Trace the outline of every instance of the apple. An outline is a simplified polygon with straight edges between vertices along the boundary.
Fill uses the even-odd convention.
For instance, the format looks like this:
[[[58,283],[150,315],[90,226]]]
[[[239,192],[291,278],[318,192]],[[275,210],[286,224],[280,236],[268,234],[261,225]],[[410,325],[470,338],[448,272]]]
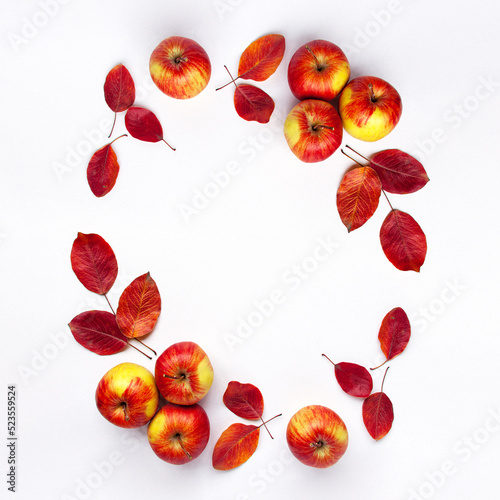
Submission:
[[[211,65],[210,60],[206,52],[198,43],[191,39],[178,36],[171,36],[159,43],[150,56],[149,67],[152,80],[162,92],[171,97],[179,99],[187,99],[197,96],[207,85],[211,76]]]
[[[97,407],[102,416],[115,425],[125,428],[135,428],[140,427],[148,423],[157,411],[159,404],[159,395],[153,374],[145,368],[137,364],[125,362],[110,369],[101,379],[98,384],[95,395]]]
[[[378,77],[368,76],[360,76],[350,81],[340,94],[339,103],[339,112],[344,128],[352,137],[369,142],[376,141],[384,137],[392,131],[398,123],[402,113],[402,101],[400,95],[393,86]]]
[[[180,465],[192,461],[200,455],[207,445],[210,434],[210,425],[208,417],[203,407],[198,404],[184,406],[167,403],[154,417],[149,424],[147,434],[150,445],[157,456],[168,463]]]
[[[346,451],[348,443],[348,435],[346,427],[342,419],[332,410],[322,405],[311,405],[302,408],[291,417],[286,430],[286,440],[292,454],[302,463],[311,467],[324,468],[330,467],[338,461]]]
[[[330,101],[336,97],[348,82],[350,74],[350,66],[345,54],[338,46],[331,42],[323,40],[314,40],[303,45],[296,51],[289,62],[288,71],[288,81],[290,89],[295,97],[300,100],[311,98]]]
[[[155,367],[155,379],[159,392],[168,402],[180,405],[191,405],[199,402],[208,392],[212,384],[214,376],[214,371],[208,356],[202,348],[194,342],[185,341],[170,345],[157,359]]]
[[[294,154],[301,160],[309,163],[323,161],[334,153],[342,143],[343,129],[341,120],[335,108],[329,102],[313,99],[308,99],[298,103],[289,113],[284,122],[284,132],[287,143]]]

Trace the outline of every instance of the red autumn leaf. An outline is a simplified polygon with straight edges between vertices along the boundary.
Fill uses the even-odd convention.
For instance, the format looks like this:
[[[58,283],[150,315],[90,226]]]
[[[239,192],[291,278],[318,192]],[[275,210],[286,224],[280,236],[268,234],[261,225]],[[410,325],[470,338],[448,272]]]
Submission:
[[[422,164],[412,156],[404,152],[397,149],[389,149],[376,153],[370,161],[370,165],[378,174],[384,190],[391,193],[400,194],[405,194],[412,193],[422,188],[429,180],[426,172]]]
[[[323,356],[333,364],[335,368],[335,375],[338,382],[343,391],[350,395],[357,397],[365,398],[370,395],[373,387],[373,382],[370,373],[362,366],[357,364],[346,362],[334,363],[327,355],[323,354]]]
[[[263,397],[260,390],[255,386],[251,384],[243,384],[236,381],[230,381],[223,396],[223,401],[227,408],[238,416],[250,420],[258,420],[263,416],[264,405]]]
[[[72,268],[80,282],[90,291],[101,295],[105,295],[113,285],[116,279],[118,271],[118,264],[114,253],[111,247],[100,235],[94,234],[84,234],[79,232],[73,244],[71,252],[71,260]]]
[[[379,339],[382,351],[386,357],[386,361],[382,364],[392,359],[404,351],[409,341],[411,334],[411,326],[407,314],[401,307],[398,307],[393,309],[383,318],[379,332],[378,339]]]
[[[276,71],[283,58],[285,47],[285,38],[279,34],[271,34],[260,37],[249,45],[242,54],[240,58],[238,72],[238,78],[249,79],[257,81],[264,81]]]
[[[213,467],[217,470],[231,470],[241,465],[249,459],[257,449],[260,432],[260,428],[254,425],[245,425],[240,423],[236,423],[229,426],[221,435],[215,445],[213,452],[212,461]]]
[[[337,208],[342,221],[347,228],[349,232],[360,227],[371,217],[378,207],[381,190],[381,182],[375,170],[370,167],[359,167],[353,169],[346,173],[341,183],[337,192]]]
[[[234,97],[234,105],[237,112],[240,117],[248,121],[256,121],[260,123],[268,123],[275,107],[275,104],[272,98],[265,92],[259,88],[252,85],[245,84],[236,86]]]
[[[159,291],[155,282],[148,272],[134,280],[123,292],[120,297],[116,315],[116,321],[121,331],[126,337],[131,338],[141,337],[151,332],[156,324],[161,311],[161,300]]]
[[[96,151],[89,162],[87,170],[87,177],[89,186],[91,190],[96,197],[103,197],[111,191],[115,184],[120,168],[118,163],[116,154],[112,147],[113,142],[127,134],[125,134],[116,138],[109,144]]]
[[[362,407],[362,415],[365,426],[371,437],[376,440],[379,440],[385,436],[391,429],[394,418],[393,406],[391,401],[387,395],[383,392],[383,380],[381,391],[373,394],[364,400]],[[384,375],[384,380],[387,372]]]
[[[110,355],[122,351],[128,344],[127,338],[121,333],[116,322],[115,315],[106,311],[93,310],[84,312],[76,316],[69,324],[70,329],[76,341],[88,350],[100,355]]]
[[[155,114],[146,108],[138,107],[129,107],[125,116],[125,125],[128,131],[133,137],[142,141],[151,142],[155,143],[161,141],[165,142],[171,149],[176,150],[165,141],[163,137],[163,130],[161,124]]]
[[[104,94],[106,103],[115,114],[113,125],[109,137],[111,136],[116,120],[117,113],[127,110],[135,102],[135,87],[134,82],[127,68],[123,64],[118,64],[107,75],[104,85]]]
[[[404,271],[412,270],[418,272],[424,263],[427,250],[427,244],[425,235],[420,226],[409,214],[396,209],[393,209],[384,220],[380,232],[380,239],[383,250],[389,261],[398,269]]]

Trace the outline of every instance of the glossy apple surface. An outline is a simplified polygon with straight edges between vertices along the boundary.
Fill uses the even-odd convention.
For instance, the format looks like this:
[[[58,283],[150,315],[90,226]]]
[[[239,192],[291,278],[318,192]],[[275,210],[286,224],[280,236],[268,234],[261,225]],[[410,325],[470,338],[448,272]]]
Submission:
[[[162,92],[171,97],[179,99],[187,99],[197,96],[207,85],[211,76],[211,64],[208,54],[198,43],[191,39],[178,36],[172,36],[160,42],[151,54],[149,64],[150,73],[154,83]]]
[[[301,462],[306,465],[317,468],[326,468],[335,464],[345,453],[348,443],[348,433],[344,422],[332,409],[319,405],[310,405],[303,408],[293,415],[287,426],[286,433],[286,440],[292,454]]]
[[[284,132],[287,143],[293,153],[301,160],[309,163],[323,161],[334,153],[342,143],[343,129],[341,120],[335,108],[329,102],[313,99],[308,99],[298,103],[290,112],[284,122]]]
[[[125,428],[133,428],[140,427],[148,423],[157,411],[159,403],[159,395],[153,374],[145,368],[134,363],[121,363],[108,371],[101,379],[98,384],[95,395],[97,408],[104,418],[117,426]]]
[[[210,434],[210,425],[208,417],[204,409],[199,404],[184,406],[168,403],[160,409],[148,426],[148,439],[152,449],[158,457],[169,463],[179,465],[190,462],[198,457],[206,449]]]
[[[350,66],[345,54],[337,45],[325,40],[314,40],[303,45],[296,51],[289,62],[288,71],[288,81],[290,89],[295,97],[300,100],[312,98],[328,101],[332,100],[337,96],[347,83],[350,75]]]
[[[349,82],[342,92],[339,99],[339,111],[344,128],[352,137],[362,140],[371,142],[379,140],[389,134],[396,126],[402,114],[402,101],[400,95],[394,87],[387,82],[377,77],[369,76],[362,76],[354,79]]]
[[[155,378],[157,386],[162,396],[169,402],[181,405],[191,405],[199,402],[208,393],[214,378],[214,371],[208,356],[200,346],[193,342],[186,341],[174,344],[169,347],[158,357],[155,367]]]

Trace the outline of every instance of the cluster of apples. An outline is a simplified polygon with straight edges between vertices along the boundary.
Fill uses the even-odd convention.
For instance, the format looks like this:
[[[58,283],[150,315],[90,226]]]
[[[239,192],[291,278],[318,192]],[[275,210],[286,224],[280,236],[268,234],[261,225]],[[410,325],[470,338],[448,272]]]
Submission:
[[[148,440],[153,451],[161,459],[172,464],[184,464],[198,457],[206,447],[210,436],[210,423],[206,411],[199,403],[212,386],[214,371],[208,355],[199,345],[193,342],[183,341],[171,345],[157,358],[154,375],[141,365],[128,362],[122,363],[110,369],[100,380],[95,393],[96,405],[102,416],[115,425],[124,428],[137,428],[148,424]],[[166,401],[162,406],[161,397]]]
[[[341,144],[344,128],[352,137],[365,141],[377,141],[391,132],[398,123],[402,113],[402,100],[395,88],[387,82],[375,76],[360,76],[350,80],[350,65],[344,52],[336,44],[323,40],[315,40],[301,46],[293,55],[288,65],[288,83],[293,95],[301,101],[289,112],[284,124],[284,134],[290,149],[303,162],[316,162],[323,161],[334,153]],[[338,99],[338,111],[331,101]]]

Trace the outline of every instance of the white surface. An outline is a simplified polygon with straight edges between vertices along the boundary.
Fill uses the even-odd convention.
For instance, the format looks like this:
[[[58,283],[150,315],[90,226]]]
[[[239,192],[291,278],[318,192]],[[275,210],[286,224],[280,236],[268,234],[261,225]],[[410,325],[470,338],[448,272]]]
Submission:
[[[6,436],[7,383],[18,385],[18,499],[187,498],[229,500],[292,498],[300,500],[322,495],[338,499],[492,498],[498,495],[500,424],[498,205],[500,86],[498,8],[497,2],[409,1],[188,1],[60,1],[44,16],[41,2],[2,2],[2,77],[0,254],[2,347],[1,351],[0,424]],[[428,235],[429,253],[420,274],[398,272],[382,254],[377,233],[389,207],[383,199],[375,216],[363,227],[348,235],[338,216],[334,197],[344,171],[352,164],[338,152],[321,165],[299,163],[288,149],[281,131],[284,117],[295,101],[286,84],[286,65],[298,45],[315,38],[331,39],[348,53],[353,75],[372,74],[389,80],[401,93],[405,110],[396,131],[375,145],[344,137],[346,143],[368,155],[392,146],[420,156],[432,181],[422,191],[405,197],[390,196],[394,205],[412,214]],[[120,275],[110,296],[115,305],[122,289],[134,278],[149,270],[158,284],[164,304],[158,325],[147,341],[160,352],[175,341],[194,340],[208,352],[217,373],[213,388],[203,402],[213,427],[207,450],[193,463],[179,468],[160,461],[149,448],[144,429],[127,431],[113,427],[100,416],[94,405],[95,385],[107,369],[123,361],[135,361],[154,371],[154,364],[131,349],[110,357],[99,357],[77,345],[66,326],[75,314],[90,308],[107,309],[105,301],[85,290],[72,273],[68,257],[76,232],[98,233],[110,243],[118,259]],[[103,199],[93,197],[84,176],[90,155],[105,143],[112,116],[101,91],[107,72],[120,61],[129,67],[139,89],[136,103],[155,111],[176,150],[127,138],[115,144],[121,168],[115,189]],[[380,320],[394,306],[404,307],[411,319],[414,332],[406,353],[393,360],[384,386],[396,409],[393,429],[381,442],[373,442],[363,427],[360,402],[340,391],[331,366],[321,355],[371,366],[383,360],[377,339]],[[271,31],[283,34],[288,44],[283,62],[271,79],[259,85],[276,100],[276,112],[269,126],[245,122],[234,113],[232,89],[214,90],[228,80],[223,64],[236,73],[239,55],[251,41]],[[270,424],[275,440],[262,433],[258,450],[246,464],[228,473],[212,470],[211,451],[222,430],[239,419],[223,406],[222,395],[230,379],[256,384],[265,396],[265,416],[284,415]],[[340,413],[351,435],[348,451],[335,468],[312,470],[289,457],[284,436],[289,417],[305,404],[325,404]],[[209,53],[214,70],[208,88],[195,99],[180,102],[167,98],[150,83],[148,56],[160,40],[174,33],[196,39]],[[277,288],[284,299],[261,325],[231,350],[225,339]],[[241,169],[197,215],[186,220],[180,211],[232,161]],[[295,266],[314,266],[312,259],[321,240],[334,242],[336,247],[306,279],[291,280]],[[0,455],[2,476],[7,472],[7,447]],[[113,471],[101,470],[99,463],[114,461]],[[374,387],[379,388],[383,371],[374,372]],[[121,115],[114,137],[125,130]],[[57,164],[69,167],[57,176]],[[31,32],[26,23],[39,23]],[[81,152],[72,161],[69,151]]]

